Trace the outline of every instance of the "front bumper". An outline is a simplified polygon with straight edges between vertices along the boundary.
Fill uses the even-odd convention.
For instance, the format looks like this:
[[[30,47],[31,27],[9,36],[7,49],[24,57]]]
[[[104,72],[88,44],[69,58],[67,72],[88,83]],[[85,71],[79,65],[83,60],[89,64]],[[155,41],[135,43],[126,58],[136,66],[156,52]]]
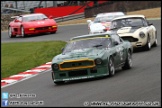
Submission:
[[[147,37],[142,38],[138,37],[137,39],[137,36],[120,36],[123,40],[127,40],[127,41],[131,42],[131,43],[133,47],[133,48],[137,48],[145,46],[147,42]]]
[[[57,26],[55,27],[51,28],[53,27],[49,27],[35,28],[25,28],[25,34],[36,34],[43,33],[52,32],[56,32],[57,30]]]
[[[63,81],[77,80],[81,79],[85,79],[99,77],[109,75],[108,69],[107,65],[103,66],[97,66],[93,68],[80,69],[74,70],[64,71],[60,71],[54,72],[54,82]]]
[[[133,47],[133,48],[137,48],[142,47],[146,45],[146,42],[131,42],[131,43]]]

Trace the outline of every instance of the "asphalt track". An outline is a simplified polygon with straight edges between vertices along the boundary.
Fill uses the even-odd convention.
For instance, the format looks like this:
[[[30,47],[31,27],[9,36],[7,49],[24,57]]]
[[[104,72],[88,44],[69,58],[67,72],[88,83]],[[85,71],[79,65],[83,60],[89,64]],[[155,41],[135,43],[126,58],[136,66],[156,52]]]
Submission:
[[[95,101],[98,102],[153,102],[161,105],[161,24],[161,20],[150,20],[154,24],[157,29],[158,41],[158,46],[153,48],[149,51],[138,51],[133,54],[133,65],[132,69],[128,70],[118,70],[114,77],[106,77],[94,79],[78,81],[73,81],[59,86],[54,84],[51,77],[51,71],[41,73],[35,77],[17,83],[1,89],[2,92],[9,92],[9,94],[14,93],[18,94],[22,93],[29,94],[34,94],[37,96],[34,98],[9,98],[9,101],[20,101],[27,102],[32,101],[36,102],[41,101],[45,104],[43,105],[36,105],[39,107],[43,106],[52,107],[58,107],[65,106],[70,107],[77,106],[84,107],[84,103],[87,106],[93,106],[89,104]],[[1,42],[17,42],[38,41],[59,40],[68,41],[71,37],[79,35],[87,34],[87,24],[83,24],[81,25],[61,26],[58,28],[59,30],[56,34],[52,34],[22,38],[19,37],[10,39],[5,31],[1,33]],[[21,105],[12,105],[18,107]]]

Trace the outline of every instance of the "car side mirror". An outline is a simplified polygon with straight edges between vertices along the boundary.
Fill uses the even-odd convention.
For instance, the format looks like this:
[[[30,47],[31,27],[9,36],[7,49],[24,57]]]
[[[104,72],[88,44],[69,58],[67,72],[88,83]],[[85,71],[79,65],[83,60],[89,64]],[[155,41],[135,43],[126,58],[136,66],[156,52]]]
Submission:
[[[53,16],[49,16],[49,19],[53,19],[54,17]]]
[[[120,44],[116,41],[114,41],[114,45],[118,45]]]
[[[87,20],[87,23],[91,23],[92,21],[91,20]]]

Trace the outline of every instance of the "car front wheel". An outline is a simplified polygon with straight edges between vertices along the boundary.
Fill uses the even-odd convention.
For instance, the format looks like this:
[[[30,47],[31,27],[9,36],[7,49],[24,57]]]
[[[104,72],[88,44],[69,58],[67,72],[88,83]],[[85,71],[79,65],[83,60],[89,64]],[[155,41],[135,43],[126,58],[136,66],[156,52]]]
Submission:
[[[127,58],[123,67],[121,68],[124,69],[130,69],[132,66],[132,56],[130,51],[128,51]]]
[[[21,36],[24,37],[25,37],[25,31],[23,26],[21,26]]]
[[[148,36],[146,44],[144,47],[145,50],[150,50],[151,48],[151,46],[150,37]]]
[[[146,45],[144,46],[145,50],[150,50],[151,48],[151,46],[150,37],[148,36]]]
[[[155,41],[153,45],[155,48],[158,44],[157,39],[157,31],[155,34]]]
[[[52,78],[53,81],[54,79],[54,72],[51,72]]]
[[[8,30],[8,36],[11,38],[15,37],[17,35],[13,35],[12,33],[12,29],[9,25]]]
[[[115,74],[115,69],[114,62],[112,58],[113,57],[110,57],[108,63],[109,75],[110,76],[114,76]]]

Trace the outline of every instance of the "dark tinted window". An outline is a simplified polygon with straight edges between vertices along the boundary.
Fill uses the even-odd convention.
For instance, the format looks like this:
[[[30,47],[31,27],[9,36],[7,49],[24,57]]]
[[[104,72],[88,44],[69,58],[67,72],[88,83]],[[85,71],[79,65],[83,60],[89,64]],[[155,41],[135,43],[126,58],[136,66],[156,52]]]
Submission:
[[[112,42],[111,44],[110,38],[90,38],[86,39],[81,39],[72,41],[67,44],[63,52],[64,53],[69,52],[73,50],[83,49],[90,48],[106,48],[110,45],[111,47]]]
[[[19,17],[15,18],[20,21],[22,21],[22,17],[21,16]]]
[[[143,18],[133,17],[131,18],[125,18],[112,21],[111,26],[111,28],[115,28],[128,27],[141,27],[146,26],[146,21],[145,23]]]
[[[46,16],[42,14],[38,15],[34,15],[24,16],[23,19],[24,22],[28,21],[32,21],[39,20],[47,19],[47,16]]]

